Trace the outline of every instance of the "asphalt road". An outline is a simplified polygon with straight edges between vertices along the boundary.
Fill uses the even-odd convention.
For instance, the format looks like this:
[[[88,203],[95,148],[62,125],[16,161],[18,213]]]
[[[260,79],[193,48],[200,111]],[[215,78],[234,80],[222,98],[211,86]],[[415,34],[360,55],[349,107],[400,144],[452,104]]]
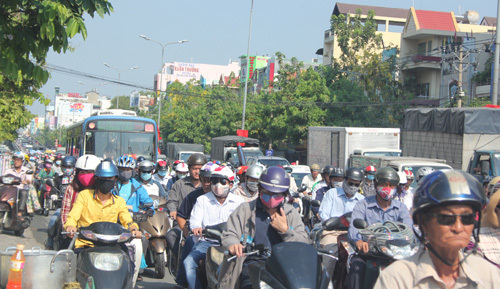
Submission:
[[[18,244],[24,244],[27,251],[37,246],[44,250],[44,245],[47,235],[47,228],[49,220],[49,217],[35,215],[30,227],[26,229],[24,235],[20,237],[15,236],[13,232],[5,231],[0,237],[0,252],[4,252],[7,247],[14,247]],[[164,289],[173,288],[175,284],[174,279],[166,269],[166,276],[162,279],[153,278],[154,270],[150,269],[145,270],[143,277],[143,281],[137,282],[136,287],[138,289],[146,288],[151,289]]]

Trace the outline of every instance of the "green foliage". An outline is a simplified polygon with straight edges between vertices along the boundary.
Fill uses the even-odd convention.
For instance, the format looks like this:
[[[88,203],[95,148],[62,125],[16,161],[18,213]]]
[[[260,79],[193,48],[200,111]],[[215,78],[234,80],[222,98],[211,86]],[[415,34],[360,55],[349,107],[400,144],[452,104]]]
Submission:
[[[37,131],[36,135],[35,136],[38,141],[43,145],[46,147],[50,148],[54,148],[55,146],[56,139],[58,140],[59,144],[65,144],[66,142],[66,129],[67,128],[63,127],[59,129],[51,130],[47,127],[46,127],[42,130]]]
[[[491,81],[491,74],[492,64],[494,60],[494,56],[492,54],[486,61],[484,70],[480,72],[478,72],[472,77],[472,81],[478,85],[485,84]]]
[[[31,105],[36,99],[48,106],[49,101],[38,90],[48,81],[49,73],[44,66],[48,52],[51,48],[57,53],[65,52],[70,48],[68,39],[80,33],[84,39],[88,36],[84,23],[83,16],[86,12],[93,18],[95,13],[102,17],[112,11],[112,5],[106,0],[63,1],[53,0],[1,0],[0,5],[0,140],[16,138],[15,130],[28,124],[33,116],[25,107]]]
[[[133,110],[130,106],[130,97],[128,96],[119,96],[118,99],[118,109],[129,110]],[[117,97],[114,97],[111,101],[111,107],[109,108],[116,109]]]

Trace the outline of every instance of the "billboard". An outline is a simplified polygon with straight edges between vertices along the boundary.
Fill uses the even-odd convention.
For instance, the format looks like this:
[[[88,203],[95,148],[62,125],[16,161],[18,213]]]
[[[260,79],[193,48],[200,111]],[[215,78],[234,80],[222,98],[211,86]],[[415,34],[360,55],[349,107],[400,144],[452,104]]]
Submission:
[[[140,96],[139,92],[135,91],[133,91],[130,95],[130,107],[138,107],[139,105]]]
[[[173,65],[171,65],[170,69],[172,70],[173,78],[176,79],[180,78],[195,79],[197,80],[200,79],[200,69],[199,64],[191,63],[174,62]]]
[[[90,103],[71,103],[68,102],[60,104],[60,108],[59,115],[83,116],[87,117],[91,115],[92,111],[92,104]]]

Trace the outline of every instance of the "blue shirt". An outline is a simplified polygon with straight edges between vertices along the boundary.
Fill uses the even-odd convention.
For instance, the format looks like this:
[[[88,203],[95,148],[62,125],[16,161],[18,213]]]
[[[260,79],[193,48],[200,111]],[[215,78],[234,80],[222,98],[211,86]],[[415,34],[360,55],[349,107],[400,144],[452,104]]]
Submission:
[[[413,226],[413,222],[406,206],[398,200],[392,199],[389,207],[385,210],[381,209],[376,200],[376,195],[365,198],[365,199],[357,203],[352,213],[352,221],[356,219],[362,219],[366,221],[368,225],[376,223],[382,223],[386,221],[392,221],[404,223],[410,226]],[[348,232],[348,236],[351,242],[355,243],[357,241],[362,239],[357,229],[353,226],[353,222],[351,222]]]
[[[349,199],[342,188],[333,188],[327,191],[321,203],[319,210],[319,217],[323,222],[333,217],[339,217],[345,214],[345,213],[352,212],[358,202],[366,198],[359,193],[356,193]]]
[[[131,205],[133,208],[133,212],[139,212],[139,206],[145,203],[152,203],[153,201],[149,196],[145,188],[141,186],[141,184],[132,178],[129,182],[130,186],[126,185],[122,185],[120,181],[117,182],[117,186],[119,190],[118,195],[126,200],[126,205]],[[127,198],[124,197],[127,196]]]

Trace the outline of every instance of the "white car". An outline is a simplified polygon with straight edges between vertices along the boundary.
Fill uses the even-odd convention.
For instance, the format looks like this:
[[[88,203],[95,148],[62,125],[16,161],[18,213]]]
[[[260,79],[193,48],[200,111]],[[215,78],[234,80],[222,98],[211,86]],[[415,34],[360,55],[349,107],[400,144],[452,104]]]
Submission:
[[[306,165],[292,165],[290,166],[292,169],[292,177],[294,178],[298,188],[300,188],[303,177],[309,174],[310,174],[310,167]]]

